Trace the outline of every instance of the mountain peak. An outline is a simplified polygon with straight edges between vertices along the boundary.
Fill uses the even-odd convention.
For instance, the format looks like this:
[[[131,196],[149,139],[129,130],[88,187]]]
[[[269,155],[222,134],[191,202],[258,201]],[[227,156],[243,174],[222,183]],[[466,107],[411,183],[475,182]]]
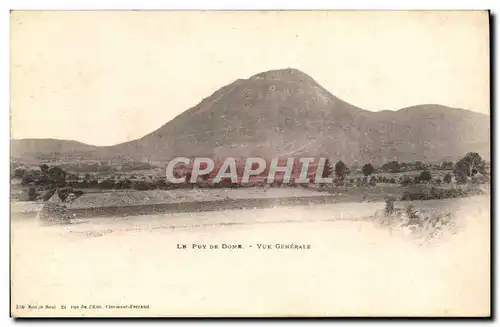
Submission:
[[[54,158],[54,153],[65,158],[88,158],[92,160],[108,160],[122,159],[166,161],[178,156],[235,156],[246,157],[263,156],[269,158],[276,156],[302,155],[315,156],[325,153],[335,160],[347,162],[369,162],[380,164],[390,160],[407,161],[423,160],[431,162],[452,158],[456,160],[472,150],[489,159],[490,135],[489,117],[468,111],[433,105],[416,106],[396,111],[370,112],[354,106],[335,97],[308,75],[297,69],[287,68],[258,73],[252,77],[236,81],[220,89],[194,107],[183,113],[153,132],[139,139],[113,146],[101,147],[91,147],[64,141],[11,141],[11,155],[33,162],[41,157]]]
[[[314,79],[305,73],[297,69],[291,68],[286,68],[284,69],[272,70],[264,72],[259,73],[249,78],[252,80],[275,80],[290,81],[303,82],[307,84],[315,84]]]

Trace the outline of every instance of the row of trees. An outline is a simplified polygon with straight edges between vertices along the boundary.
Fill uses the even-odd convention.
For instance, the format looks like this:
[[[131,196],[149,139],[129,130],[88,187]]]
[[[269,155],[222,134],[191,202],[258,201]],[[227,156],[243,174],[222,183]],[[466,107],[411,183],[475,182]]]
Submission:
[[[120,179],[116,179],[112,177],[99,181],[96,177],[88,173],[81,180],[78,174],[69,173],[60,167],[55,166],[51,167],[45,164],[40,166],[40,170],[28,170],[21,168],[14,169],[13,175],[21,179],[23,185],[33,184],[49,187],[61,187],[68,186],[82,188],[123,189],[147,189],[185,187],[192,187],[192,185],[183,186],[181,185],[172,185],[163,178],[155,178],[151,175],[149,180],[140,180],[124,178]],[[351,172],[347,166],[343,161],[339,161],[333,166],[327,159],[323,173],[323,177],[333,177],[336,182],[360,185],[364,184],[383,183],[398,183],[405,184],[427,182],[446,183],[450,183],[454,176],[457,182],[464,183],[477,174],[487,174],[486,167],[484,160],[476,153],[468,153],[453,166],[453,175],[449,173],[445,175],[443,179],[438,178],[434,179],[430,170],[424,169],[419,175],[412,178],[406,177],[402,180],[395,177],[375,176],[376,170],[374,166],[370,163],[364,164],[361,170],[365,178],[347,178]],[[230,183],[222,183],[210,187],[224,187],[229,186],[236,187]],[[386,164],[386,168],[396,164],[398,162],[391,162]],[[446,162],[441,166],[450,168],[450,162]],[[209,186],[200,184],[199,186]]]
[[[457,182],[460,183],[464,183],[475,175],[479,174],[483,175],[488,174],[486,167],[486,163],[478,153],[469,152],[454,165],[452,161],[444,161],[441,165],[434,167],[441,169],[452,170]],[[338,161],[332,169],[332,167],[329,161],[327,161],[323,177],[333,177],[339,181],[344,181],[350,171],[346,164],[342,161]],[[420,168],[415,170],[423,170],[420,174],[413,179],[413,182],[432,181],[432,176],[431,171],[424,165],[420,162],[417,162],[412,166]],[[401,171],[402,164],[396,161],[391,161],[381,166],[380,171],[385,171],[393,173],[396,173]],[[375,168],[371,163],[366,163],[361,170],[363,175],[367,177],[375,174],[377,170]],[[449,183],[452,181],[453,175],[447,173],[443,179],[444,182]],[[409,164],[403,164],[405,168]]]
[[[380,172],[398,173],[401,172],[420,170],[454,170],[456,166],[452,161],[444,161],[440,164],[425,164],[420,161],[409,163],[394,161],[389,162],[385,163],[379,168]],[[467,160],[474,158],[477,159],[479,158],[482,163],[484,168],[485,162],[481,159],[479,153],[470,153],[466,154]],[[465,157],[460,160],[462,161]],[[460,161],[456,162],[459,163]]]

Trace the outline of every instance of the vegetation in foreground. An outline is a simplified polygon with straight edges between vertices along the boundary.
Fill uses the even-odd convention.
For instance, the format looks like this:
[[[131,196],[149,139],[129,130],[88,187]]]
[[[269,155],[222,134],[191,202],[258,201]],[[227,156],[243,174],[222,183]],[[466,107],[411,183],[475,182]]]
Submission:
[[[398,230],[424,241],[429,241],[440,237],[446,234],[455,234],[457,230],[457,225],[454,216],[449,212],[443,209],[439,210],[434,209],[430,210],[417,210],[412,203],[407,203],[404,208],[397,208],[394,206],[395,198],[387,198],[383,212],[377,211],[374,216],[374,221],[382,226],[389,228],[390,231]]]

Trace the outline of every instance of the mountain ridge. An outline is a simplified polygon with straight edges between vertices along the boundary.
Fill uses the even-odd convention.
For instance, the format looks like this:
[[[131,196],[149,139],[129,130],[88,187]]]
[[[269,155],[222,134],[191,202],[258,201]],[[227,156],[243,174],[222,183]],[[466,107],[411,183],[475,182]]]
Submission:
[[[188,109],[160,127],[138,139],[109,146],[94,146],[79,142],[61,145],[55,148],[83,158],[108,160],[124,158],[139,160],[164,161],[177,156],[257,156],[272,156],[288,154],[309,155],[328,154],[348,162],[383,162],[389,160],[409,161],[414,160],[440,160],[460,157],[470,150],[489,158],[489,116],[461,108],[453,108],[437,104],[416,105],[395,110],[371,111],[357,107],[333,95],[308,75],[296,69],[288,68],[258,73],[246,79],[239,79],[218,89],[195,106]],[[32,155],[35,147],[40,152],[54,148],[47,145],[29,146],[21,144],[23,140],[11,140],[12,154],[19,158]],[[31,139],[31,143],[43,143],[42,139]]]

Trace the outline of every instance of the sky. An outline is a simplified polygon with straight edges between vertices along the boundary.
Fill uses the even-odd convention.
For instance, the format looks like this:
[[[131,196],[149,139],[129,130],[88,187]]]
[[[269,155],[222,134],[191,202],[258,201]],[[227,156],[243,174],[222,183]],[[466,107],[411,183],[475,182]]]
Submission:
[[[290,12],[124,11],[12,11],[11,19],[11,138],[45,138],[68,139],[95,145],[111,145],[139,138],[153,131],[210,95],[221,87],[242,78],[273,69],[296,68],[309,75],[334,95],[356,106],[372,111],[393,110],[419,104],[440,104],[489,114],[489,21],[486,11],[343,12],[295,11]]]

